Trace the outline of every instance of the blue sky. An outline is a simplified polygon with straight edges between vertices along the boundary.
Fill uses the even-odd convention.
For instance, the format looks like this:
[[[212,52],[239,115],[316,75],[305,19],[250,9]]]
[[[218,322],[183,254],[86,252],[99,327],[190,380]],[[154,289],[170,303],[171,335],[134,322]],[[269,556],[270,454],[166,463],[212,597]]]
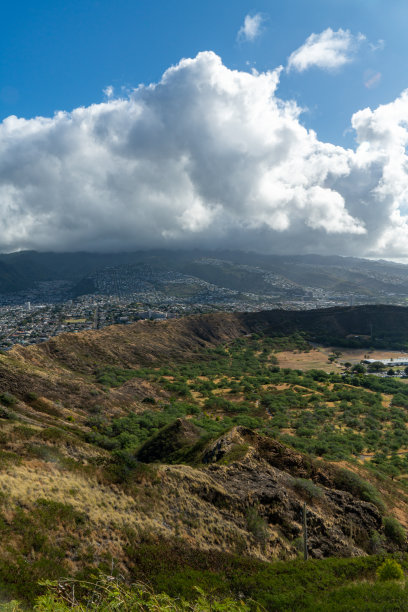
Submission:
[[[39,0],[3,4],[0,25],[0,251],[27,249],[107,251],[157,247],[237,248],[279,253],[327,253],[408,260],[408,72],[407,0],[242,0],[194,2],[183,0]]]
[[[320,32],[331,26],[332,30],[348,29],[354,34],[363,33],[369,42],[362,46],[354,61],[334,74],[315,69],[282,76],[279,91],[281,97],[297,99],[299,105],[308,109],[302,118],[303,122],[317,131],[321,139],[352,146],[353,136],[346,133],[352,113],[361,108],[389,102],[408,86],[408,76],[403,66],[408,50],[406,31],[408,20],[408,3],[404,0],[279,0],[248,2],[243,0],[194,2],[182,0],[70,0],[66,2],[37,0],[36,2],[3,2],[0,30],[0,118],[15,114],[22,117],[49,116],[56,110],[68,110],[103,100],[102,89],[111,84],[117,89],[157,81],[167,67],[178,62],[183,57],[193,57],[201,50],[212,50],[219,54],[227,67],[248,71],[252,66],[261,71],[268,70],[285,63],[290,53],[300,46],[312,32]],[[264,19],[261,35],[251,42],[237,41],[237,33],[246,15],[259,14]],[[367,75],[381,73],[381,81],[371,90],[364,86]],[[368,43],[376,44],[379,39],[384,40],[384,49],[372,52]]]

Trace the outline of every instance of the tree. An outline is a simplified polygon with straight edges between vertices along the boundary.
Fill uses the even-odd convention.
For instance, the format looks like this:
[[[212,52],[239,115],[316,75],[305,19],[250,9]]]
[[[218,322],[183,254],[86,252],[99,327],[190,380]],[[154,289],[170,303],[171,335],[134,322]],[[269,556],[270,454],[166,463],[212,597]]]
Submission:
[[[368,365],[368,371],[371,372],[379,372],[385,369],[385,368],[384,364],[380,361],[376,361],[371,363]]]
[[[352,372],[356,373],[357,374],[362,374],[366,373],[366,371],[365,367],[361,364],[357,364],[352,367]]]

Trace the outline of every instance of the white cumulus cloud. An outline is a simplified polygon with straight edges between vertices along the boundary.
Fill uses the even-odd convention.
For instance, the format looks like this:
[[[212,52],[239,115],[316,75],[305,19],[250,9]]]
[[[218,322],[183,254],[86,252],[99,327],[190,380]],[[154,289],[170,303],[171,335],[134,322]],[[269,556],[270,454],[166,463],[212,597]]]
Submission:
[[[192,59],[184,59],[166,71],[159,82],[137,88],[125,98],[111,98],[99,104],[28,120],[11,116],[0,123],[0,250],[30,249],[49,250],[129,250],[158,247],[221,247],[250,249],[267,252],[309,252],[408,257],[408,161],[405,149],[408,143],[408,92],[386,106],[358,111],[351,120],[357,139],[356,151],[320,141],[314,132],[305,128],[298,119],[301,111],[294,101],[284,101],[276,94],[281,68],[265,73],[251,73],[228,69],[214,52],[202,52]]]
[[[304,44],[292,53],[288,59],[287,70],[294,70],[302,72],[312,67],[316,67],[330,71],[335,70],[352,61],[353,56],[360,43],[365,40],[365,36],[361,34],[355,36],[348,30],[340,29],[334,32],[330,27],[319,34],[312,33],[306,40]]]
[[[263,16],[259,13],[252,16],[248,14],[245,16],[244,23],[239,30],[237,35],[237,39],[243,41],[252,41],[259,36],[261,32],[261,28],[263,21]]]

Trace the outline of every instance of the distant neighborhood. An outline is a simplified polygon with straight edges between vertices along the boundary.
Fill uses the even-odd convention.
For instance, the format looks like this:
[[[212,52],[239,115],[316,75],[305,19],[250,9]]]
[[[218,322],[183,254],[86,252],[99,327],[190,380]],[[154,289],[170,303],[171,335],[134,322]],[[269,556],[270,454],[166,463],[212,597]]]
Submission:
[[[260,256],[250,265],[237,260],[255,258],[253,254],[230,254],[232,260],[206,256],[188,259],[187,254],[145,256],[146,261],[101,266],[81,276],[72,273],[71,255],[60,255],[61,269],[56,265],[52,275],[66,275],[62,280],[36,280],[24,288],[0,292],[0,349],[7,350],[15,344],[29,345],[39,343],[62,333],[98,329],[113,324],[127,324],[142,319],[156,320],[215,311],[231,311],[251,312],[274,309],[291,310],[306,310],[336,306],[351,306],[380,303],[407,306],[408,283],[405,291],[405,266],[394,266],[390,276],[388,264],[344,259],[310,261],[297,257],[264,261],[271,269],[257,265]],[[50,259],[39,254],[28,255],[23,253],[24,265],[42,257],[49,266]],[[408,365],[408,361],[396,364],[395,360],[383,366]],[[80,260],[84,267],[91,266],[85,255]],[[113,262],[125,257],[117,255],[110,258]],[[348,276],[353,282],[337,281]],[[354,278],[364,279],[364,283],[357,284]],[[41,268],[38,277],[47,275]],[[373,286],[372,292],[367,289],[369,283]]]

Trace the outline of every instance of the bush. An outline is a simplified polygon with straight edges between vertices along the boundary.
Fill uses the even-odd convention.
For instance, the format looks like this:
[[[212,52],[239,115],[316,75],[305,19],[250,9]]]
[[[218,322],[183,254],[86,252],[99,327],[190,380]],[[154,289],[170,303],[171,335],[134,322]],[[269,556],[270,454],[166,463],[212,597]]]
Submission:
[[[15,396],[10,393],[5,392],[0,394],[0,401],[6,406],[11,406],[16,404],[18,400]]]
[[[293,486],[298,493],[309,500],[322,498],[323,492],[321,488],[316,485],[310,480],[302,478],[295,478],[293,482]]]
[[[337,470],[335,476],[335,486],[342,490],[348,491],[363,501],[366,501],[375,504],[382,513],[385,508],[384,504],[377,489],[369,482],[360,477],[359,475],[347,469],[342,468]]]
[[[34,401],[38,399],[38,394],[37,394],[34,392],[27,392],[26,396],[26,400],[29,401]]]
[[[37,508],[36,513],[37,518],[41,520],[49,528],[61,523],[77,526],[84,524],[86,520],[86,515],[83,513],[75,509],[72,505],[43,498],[39,498],[36,503]]]
[[[378,568],[376,572],[378,580],[382,581],[393,580],[402,580],[404,577],[404,573],[400,564],[396,560],[392,559],[386,559]]]
[[[37,435],[37,430],[36,430],[31,427],[25,425],[15,426],[12,432],[12,436],[16,439],[21,440],[28,440]]]
[[[248,530],[252,533],[256,540],[257,540],[263,545],[265,544],[268,538],[268,525],[266,521],[258,513],[257,508],[252,507],[248,509],[246,517]]]
[[[368,367],[368,372],[379,372],[384,370],[385,368],[384,364],[380,361],[376,361],[374,362],[369,364]]]
[[[67,432],[63,430],[56,427],[47,427],[37,434],[38,438],[44,441],[54,442],[63,441],[72,441],[72,436]]]
[[[383,523],[384,521],[384,532],[387,538],[388,538],[398,545],[404,545],[406,541],[406,535],[405,531],[399,521],[393,517],[385,517]]]
[[[21,462],[21,456],[18,454],[10,451],[6,451],[0,450],[0,470],[8,467],[11,465],[19,465]]]
[[[248,452],[249,446],[248,444],[234,444],[226,454],[221,458],[220,463],[224,465],[229,465],[234,462],[242,460]]]
[[[13,420],[17,417],[16,416],[14,412],[9,410],[3,406],[0,405],[0,418],[3,419]]]
[[[370,537],[369,541],[368,550],[370,554],[382,554],[384,551],[384,546],[383,548],[384,540],[384,536],[379,534],[378,532],[374,530],[371,534]]]

